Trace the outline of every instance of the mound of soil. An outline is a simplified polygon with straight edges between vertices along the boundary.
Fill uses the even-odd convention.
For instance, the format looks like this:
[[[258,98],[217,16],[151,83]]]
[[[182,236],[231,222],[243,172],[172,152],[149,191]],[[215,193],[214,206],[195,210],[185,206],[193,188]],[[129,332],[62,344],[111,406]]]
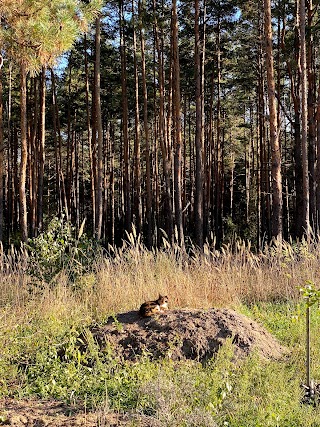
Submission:
[[[272,335],[256,322],[230,309],[190,310],[183,310],[170,310],[157,316],[149,318],[142,318],[137,311],[120,314],[116,317],[110,317],[106,325],[99,327],[93,327],[91,331],[101,349],[110,345],[119,356],[126,360],[135,360],[143,354],[147,354],[153,359],[164,357],[169,357],[174,360],[190,359],[204,362],[213,357],[228,338],[232,339],[235,349],[235,358],[242,358],[254,350],[264,359],[278,359],[283,355],[285,350]]]

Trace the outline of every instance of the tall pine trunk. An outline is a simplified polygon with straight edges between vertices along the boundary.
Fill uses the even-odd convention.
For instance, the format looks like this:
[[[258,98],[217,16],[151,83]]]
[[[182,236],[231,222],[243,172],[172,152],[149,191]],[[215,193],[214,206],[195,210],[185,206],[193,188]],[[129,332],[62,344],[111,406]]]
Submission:
[[[20,224],[21,238],[23,242],[26,242],[28,237],[27,218],[27,207],[26,186],[27,164],[28,149],[27,146],[27,72],[25,63],[22,62],[20,66],[20,98],[21,120],[21,153],[20,168],[19,191]]]
[[[309,176],[309,185],[310,193],[309,197],[310,201],[310,220],[312,229],[315,230],[316,226],[316,181],[315,177],[316,171],[315,167],[316,155],[316,119],[315,115],[316,95],[316,80],[314,58],[314,44],[313,31],[309,31],[309,34],[307,38],[306,55],[307,79],[308,83],[307,96],[308,128],[308,154]],[[312,0],[307,1],[307,26],[310,30],[313,24],[314,10]]]
[[[195,10],[195,21],[194,25],[195,43],[195,63],[196,97],[196,129],[195,136],[196,158],[195,185],[195,203],[194,210],[195,232],[195,242],[201,249],[203,246],[203,183],[204,179],[203,160],[203,123],[202,119],[203,113],[203,102],[202,104],[203,90],[201,76],[202,67],[201,66],[201,45],[199,28],[200,8],[199,0],[195,0],[194,6]]]
[[[128,106],[127,83],[126,56],[126,49],[124,29],[124,11],[123,0],[119,0],[119,14],[120,36],[120,45],[121,67],[121,77],[122,99],[122,124],[123,146],[123,161],[124,165],[123,182],[124,204],[124,227],[126,231],[131,232],[131,210],[130,177],[129,143],[128,124]]]
[[[66,195],[65,191],[64,182],[64,177],[61,164],[62,164],[61,143],[61,135],[59,113],[59,109],[57,103],[56,89],[55,78],[53,70],[51,68],[51,75],[52,97],[52,106],[53,128],[53,135],[55,151],[55,155],[56,187],[58,203],[58,211],[61,216],[63,213],[63,205],[67,209]]]
[[[138,235],[141,233],[142,225],[142,213],[141,190],[141,185],[140,142],[140,125],[139,102],[139,80],[138,75],[137,52],[136,32],[135,15],[134,0],[132,0],[133,33],[133,45],[134,67],[135,100],[135,124],[134,147],[134,158],[135,162],[134,167],[134,204],[135,224]]]
[[[174,191],[175,213],[176,225],[178,233],[178,242],[180,246],[184,246],[184,236],[182,214],[182,179],[181,175],[182,171],[182,151],[181,147],[182,145],[181,122],[180,77],[179,49],[178,44],[178,30],[177,7],[176,0],[173,0],[172,5],[172,21],[173,65],[173,109],[174,131]]]
[[[159,140],[161,149],[163,164],[163,171],[165,183],[164,200],[165,198],[165,210],[166,230],[169,241],[172,241],[173,231],[173,212],[172,203],[171,180],[171,156],[169,147],[166,142],[165,109],[164,80],[164,66],[163,49],[160,48],[158,24],[156,14],[156,0],[153,1],[154,21],[155,44],[157,52],[158,72],[159,96]],[[156,198],[158,206],[159,197]]]
[[[94,78],[94,120],[93,131],[95,134],[95,140],[97,143],[97,162],[96,169],[97,177],[96,182],[97,182],[95,202],[96,202],[96,210],[95,208],[96,217],[95,226],[96,224],[95,235],[99,241],[101,238],[102,227],[103,205],[102,193],[103,181],[103,135],[101,111],[100,86],[100,17],[97,17],[95,24],[96,29],[95,38],[95,55]]]
[[[224,185],[223,160],[223,141],[222,137],[221,114],[221,22],[221,18],[219,15],[217,26],[217,38],[216,42],[217,56],[217,109],[216,129],[217,131],[215,157],[215,188],[214,209],[215,231],[217,245],[220,246],[223,238],[223,207]]]
[[[308,126],[307,81],[306,46],[306,19],[305,0],[300,0],[299,7],[299,18],[300,40],[300,54],[301,76],[301,126],[302,124],[301,133],[302,159],[302,188],[303,199],[302,222],[304,233],[308,236],[310,232],[310,222],[309,218],[310,212],[309,187],[308,153],[308,149],[307,128]]]
[[[4,208],[4,185],[3,181],[4,175],[4,139],[3,116],[3,92],[2,73],[3,59],[0,54],[0,242],[4,241],[3,240],[3,230]]]
[[[89,96],[90,92],[89,85],[89,68],[88,63],[87,42],[87,38],[85,34],[84,39],[84,50],[85,72],[85,88],[86,110],[86,117],[87,135],[88,147],[89,151],[90,173],[90,179],[91,183],[90,187],[91,193],[92,218],[92,225],[93,233],[95,233],[95,217],[96,213],[95,198],[95,178],[94,180],[95,175],[93,161],[92,138],[92,131],[90,119],[90,103]]]
[[[45,100],[46,96],[46,75],[45,66],[42,69],[40,84],[40,125],[39,148],[39,159],[38,182],[38,188],[37,209],[37,213],[38,231],[41,232],[43,228],[43,201],[44,179],[45,150],[45,120],[46,104]],[[60,197],[60,190],[58,193],[58,197]],[[60,178],[58,175],[57,178],[60,182]]]
[[[144,102],[143,104],[144,126],[145,148],[146,176],[146,226],[147,230],[146,231],[147,235],[146,240],[147,247],[150,249],[152,245],[152,190],[151,179],[150,144],[149,137],[148,114],[148,97],[146,77],[146,71],[145,48],[145,40],[144,29],[141,23],[140,32],[141,55],[142,77],[143,98]],[[145,0],[143,0],[143,7],[139,0],[139,11],[140,19],[142,19],[141,15],[144,14],[145,8]]]
[[[264,0],[265,26],[266,61],[269,109],[270,123],[270,139],[272,167],[271,171],[272,183],[272,237],[282,239],[282,186],[281,163],[281,158],[277,120],[277,110],[275,92],[274,65],[273,60],[272,35],[271,10],[271,4],[270,0]]]

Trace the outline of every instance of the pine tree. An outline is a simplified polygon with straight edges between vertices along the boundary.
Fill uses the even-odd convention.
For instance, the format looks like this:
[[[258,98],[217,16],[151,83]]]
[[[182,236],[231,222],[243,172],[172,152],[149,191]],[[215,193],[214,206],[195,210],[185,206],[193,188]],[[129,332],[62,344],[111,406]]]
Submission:
[[[0,13],[2,24],[0,28],[0,39],[6,56],[20,66],[21,93],[20,97],[21,113],[21,154],[19,188],[20,214],[20,225],[22,240],[26,241],[28,237],[27,218],[26,180],[28,147],[27,134],[27,93],[26,88],[28,71],[35,72],[40,70],[42,66],[46,66],[54,62],[57,57],[64,51],[70,48],[75,38],[86,26],[86,19],[91,17],[100,3],[95,1],[81,7],[77,1],[69,2],[67,8],[61,0],[36,2],[12,0],[3,0],[0,5]]]

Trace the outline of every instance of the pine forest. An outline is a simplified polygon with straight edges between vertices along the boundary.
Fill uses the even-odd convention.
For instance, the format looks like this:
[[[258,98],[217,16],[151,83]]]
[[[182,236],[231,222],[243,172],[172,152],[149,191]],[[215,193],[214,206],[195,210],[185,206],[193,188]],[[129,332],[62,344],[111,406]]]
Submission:
[[[206,241],[218,247],[236,237],[249,240],[257,251],[274,238],[289,240],[317,234],[320,226],[320,122],[319,3],[311,0],[239,0],[188,0],[123,0],[107,2],[70,0],[2,0],[0,7],[1,26],[0,31],[0,238],[5,246],[35,237],[44,230],[52,217],[65,218],[79,230],[85,219],[86,233],[104,244],[119,245],[134,229],[147,248],[160,247],[164,237],[183,247],[191,242],[201,248]]]

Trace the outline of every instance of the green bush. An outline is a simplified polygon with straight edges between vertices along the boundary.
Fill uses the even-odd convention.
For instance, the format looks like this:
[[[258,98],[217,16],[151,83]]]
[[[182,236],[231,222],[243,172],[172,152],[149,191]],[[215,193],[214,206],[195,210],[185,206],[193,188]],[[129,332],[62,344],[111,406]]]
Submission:
[[[43,232],[35,238],[29,240],[25,247],[28,253],[27,272],[30,276],[47,283],[54,284],[55,280],[61,273],[66,274],[69,281],[74,284],[76,283],[78,278],[85,274],[93,271],[95,266],[102,256],[102,248],[95,240],[91,239],[83,232],[84,226],[83,222],[77,235],[75,227],[63,219],[55,218],[49,223],[47,231]]]

